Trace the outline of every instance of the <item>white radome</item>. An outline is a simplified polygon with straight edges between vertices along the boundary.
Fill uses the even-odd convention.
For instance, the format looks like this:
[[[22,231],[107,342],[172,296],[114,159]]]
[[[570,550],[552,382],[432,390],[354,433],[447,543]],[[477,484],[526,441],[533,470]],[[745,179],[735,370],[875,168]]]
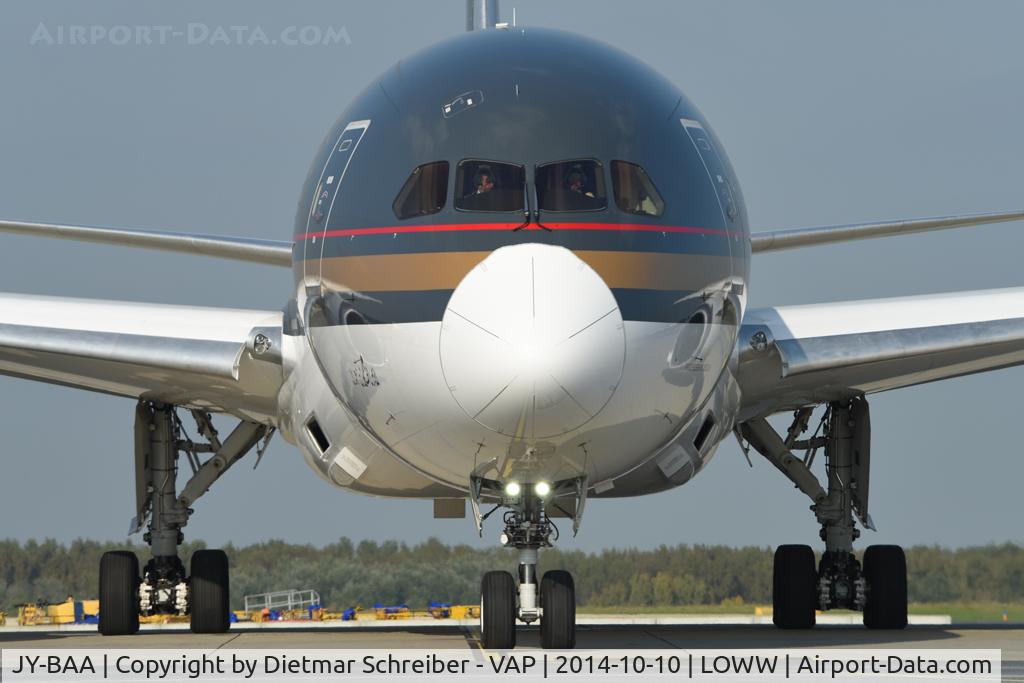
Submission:
[[[465,412],[482,425],[501,434],[546,438],[570,432],[588,422],[605,407],[620,381],[626,356],[623,320],[611,290],[591,268],[566,248],[537,244],[526,244],[499,248],[467,274],[453,294],[444,315],[440,337],[441,365],[450,393]]]

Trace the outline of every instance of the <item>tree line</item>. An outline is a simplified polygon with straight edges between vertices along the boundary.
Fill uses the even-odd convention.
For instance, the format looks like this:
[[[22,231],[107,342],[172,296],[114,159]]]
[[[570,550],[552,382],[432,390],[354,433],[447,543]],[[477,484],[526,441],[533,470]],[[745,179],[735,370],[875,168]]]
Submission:
[[[430,600],[465,604],[478,602],[480,575],[490,569],[516,570],[516,552],[500,548],[482,550],[465,545],[447,545],[434,538],[415,545],[395,542],[353,541],[344,538],[322,547],[271,541],[240,547],[225,546],[231,562],[232,607],[241,609],[244,595],[287,589],[314,589],[320,592],[325,607],[335,610],[357,605],[369,607],[377,602],[423,608]],[[653,549],[610,549],[591,553],[550,550],[541,553],[541,571],[560,567],[574,572],[578,603],[582,606],[653,606],[743,603],[766,604],[771,602],[772,552],[771,548],[680,545]],[[951,549],[918,545],[907,550],[910,600],[916,602],[983,601],[1016,602],[1024,601],[1024,548],[1011,544]],[[12,612],[18,604],[40,601],[59,602],[71,595],[83,600],[96,597],[100,554],[126,546],[79,539],[66,545],[52,540],[19,542],[0,540],[0,610]],[[193,551],[206,546],[196,541],[181,547],[186,564]],[[148,547],[134,547],[143,564],[148,557]]]

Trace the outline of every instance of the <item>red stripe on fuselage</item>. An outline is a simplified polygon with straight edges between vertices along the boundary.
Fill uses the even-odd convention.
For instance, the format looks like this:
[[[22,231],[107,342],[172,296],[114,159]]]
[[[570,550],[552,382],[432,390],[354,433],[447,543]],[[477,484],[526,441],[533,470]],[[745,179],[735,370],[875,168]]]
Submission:
[[[358,236],[365,235],[436,232],[477,231],[509,231],[520,227],[522,223],[471,223],[469,224],[431,224],[388,226],[331,230],[307,233],[295,236],[295,242],[316,238]],[[591,223],[557,223],[547,222],[544,227],[554,231],[575,230],[681,233],[729,236],[742,236],[743,232],[709,228],[647,224]],[[521,229],[535,231],[543,229],[536,224],[532,223]]]

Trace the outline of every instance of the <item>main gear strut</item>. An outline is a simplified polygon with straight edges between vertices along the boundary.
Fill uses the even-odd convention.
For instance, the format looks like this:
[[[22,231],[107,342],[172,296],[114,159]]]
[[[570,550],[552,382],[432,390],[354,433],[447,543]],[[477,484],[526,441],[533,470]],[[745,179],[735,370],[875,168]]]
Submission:
[[[100,580],[100,632],[106,635],[122,635],[137,632],[139,616],[156,614],[191,615],[192,629],[198,632],[224,632],[228,626],[228,569],[226,556],[220,550],[200,550],[193,553],[189,576],[177,552],[184,538],[182,531],[193,511],[190,505],[236,462],[262,441],[258,451],[261,455],[274,429],[265,425],[242,421],[222,443],[208,413],[192,410],[200,433],[207,441],[197,443],[188,438],[174,406],[142,400],[136,406],[135,427],[135,459],[137,506],[130,533],[146,528],[144,539],[153,554],[139,577],[138,560],[133,552],[119,551],[105,554],[101,561]],[[178,456],[186,455],[194,474],[181,492],[177,493]],[[212,453],[205,463],[201,461],[201,453]]]
[[[775,601],[775,622],[790,629],[813,626],[815,610],[848,609],[863,611],[867,625],[900,628],[906,624],[906,578],[904,553],[896,546],[871,546],[865,554],[862,565],[853,552],[853,543],[861,536],[854,520],[871,530],[875,528],[868,511],[870,463],[870,420],[868,404],[863,396],[829,403],[814,434],[808,440],[799,438],[807,429],[814,407],[797,410],[785,440],[762,418],[740,424],[737,435],[744,450],[748,444],[786,475],[813,503],[811,508],[821,526],[820,537],[825,544],[825,550],[815,571],[813,553],[808,546],[780,546],[776,554]],[[816,453],[822,447],[825,455],[826,487],[821,485],[810,469]],[[804,450],[804,458],[796,456],[793,450]]]

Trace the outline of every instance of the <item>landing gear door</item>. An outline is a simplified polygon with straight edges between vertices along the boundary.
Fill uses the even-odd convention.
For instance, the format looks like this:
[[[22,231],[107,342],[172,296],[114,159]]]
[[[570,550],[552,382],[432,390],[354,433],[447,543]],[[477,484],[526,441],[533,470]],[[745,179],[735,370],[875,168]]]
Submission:
[[[335,141],[332,149],[322,170],[311,201],[305,233],[311,236],[304,240],[303,266],[304,270],[304,282],[307,287],[319,285],[321,280],[321,260],[323,253],[324,236],[337,195],[356,151],[371,122],[369,119],[350,122]]]
[[[868,401],[861,398],[851,402],[851,416],[854,423],[853,433],[851,485],[853,506],[865,527],[874,530],[874,525],[868,510],[870,473],[870,417]]]

